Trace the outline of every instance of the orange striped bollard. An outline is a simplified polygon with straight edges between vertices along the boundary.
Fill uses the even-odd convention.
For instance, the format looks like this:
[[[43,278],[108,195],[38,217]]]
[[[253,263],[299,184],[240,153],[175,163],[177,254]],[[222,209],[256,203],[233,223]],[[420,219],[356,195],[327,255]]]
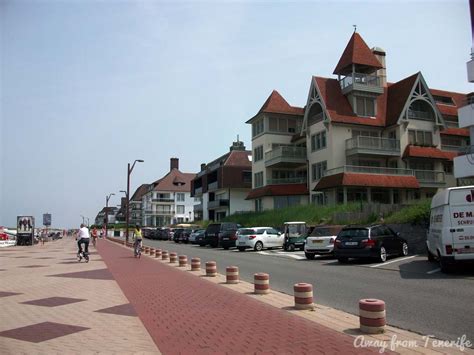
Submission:
[[[199,258],[196,257],[191,259],[191,271],[200,271],[201,269],[201,267],[200,258]]]
[[[359,302],[359,308],[360,330],[365,333],[372,334],[382,333],[385,331],[386,319],[385,302],[381,300],[375,299],[360,299]]]
[[[162,252],[162,260],[165,261],[169,260],[168,251],[164,250]]]
[[[313,285],[306,283],[298,283],[294,285],[294,292],[295,308],[301,310],[311,310],[314,308],[313,303]]]
[[[268,294],[270,290],[269,278],[269,274],[265,273],[257,273],[255,274],[254,275],[254,293],[257,294]]]
[[[149,254],[149,252],[150,248],[148,246],[144,246],[144,250],[145,254]]]
[[[236,266],[230,266],[226,267],[226,283],[229,284],[235,284],[239,283],[239,268]]]
[[[155,248],[150,247],[150,256],[153,256],[151,257],[155,256]]]
[[[206,276],[210,277],[214,277],[217,276],[217,265],[215,261],[210,261],[206,262]]]
[[[177,266],[182,267],[186,267],[187,265],[187,256],[185,255],[180,255],[179,258],[179,265]]]
[[[155,252],[155,258],[161,258],[162,254],[162,253],[161,249],[156,249]]]
[[[177,253],[175,252],[170,252],[169,255],[169,263],[176,263],[177,261]]]

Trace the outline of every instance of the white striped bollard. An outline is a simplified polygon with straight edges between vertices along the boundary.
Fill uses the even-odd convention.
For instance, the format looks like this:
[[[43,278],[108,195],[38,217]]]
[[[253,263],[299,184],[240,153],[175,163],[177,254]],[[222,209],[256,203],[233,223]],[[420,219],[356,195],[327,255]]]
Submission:
[[[295,308],[301,310],[311,310],[314,308],[313,303],[313,285],[306,283],[298,283],[294,285],[294,294]]]
[[[226,267],[226,283],[229,284],[235,284],[239,283],[239,268],[236,266],[230,266]]]
[[[169,255],[169,263],[176,263],[177,261],[177,253],[175,252],[170,252]]]
[[[381,300],[375,299],[360,299],[359,302],[359,308],[360,330],[365,333],[372,334],[382,333],[385,331],[386,319],[385,302]]]
[[[196,257],[191,259],[191,271],[200,271],[201,269],[201,267],[200,258],[199,258]]]
[[[167,252],[167,250],[163,250],[162,253],[162,260],[165,261],[169,260],[168,250]]]
[[[179,258],[179,265],[177,266],[182,267],[186,267],[187,265],[187,256],[185,255],[180,255]]]
[[[217,265],[215,261],[210,261],[206,262],[206,276],[210,277],[214,277],[217,276]]]
[[[269,274],[265,273],[257,273],[255,274],[254,275],[254,293],[257,294],[268,294],[270,290],[269,278]]]

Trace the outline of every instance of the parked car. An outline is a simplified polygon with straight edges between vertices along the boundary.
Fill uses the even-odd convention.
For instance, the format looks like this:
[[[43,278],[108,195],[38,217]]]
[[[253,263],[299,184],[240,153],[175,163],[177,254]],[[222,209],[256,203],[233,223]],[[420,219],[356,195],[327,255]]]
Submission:
[[[157,239],[162,240],[170,240],[171,236],[170,229],[168,228],[160,228],[156,230],[157,238]]]
[[[284,222],[284,238],[283,249],[289,251],[293,251],[297,248],[301,250],[304,250],[305,241],[307,236],[312,232],[312,228],[307,226],[305,222]]]
[[[142,236],[145,238],[151,239],[152,234],[153,230],[153,228],[148,227],[144,227],[140,230],[142,230]]]
[[[197,244],[196,238],[200,235],[204,236],[205,230],[206,229],[195,229],[190,235],[188,239],[188,241],[192,244]]]
[[[218,247],[220,244],[225,250],[235,245],[235,239],[236,241],[235,232],[241,227],[239,224],[231,222],[224,222],[220,223],[212,223],[208,225],[205,232],[205,236],[204,240],[199,243],[200,246],[211,245],[211,247]]]
[[[176,243],[178,243],[180,242],[181,234],[184,230],[183,228],[178,228],[174,229],[173,237],[173,241]]]
[[[255,227],[251,228],[242,228],[238,230],[237,237],[237,247],[239,251],[244,251],[249,248],[259,251],[265,248],[280,248],[283,246],[284,238],[282,234],[275,229],[270,227]]]
[[[339,226],[317,226],[306,239],[304,247],[305,255],[307,259],[314,259],[316,255],[333,255],[334,249],[334,244],[337,236],[343,227]]]
[[[408,244],[406,240],[402,238],[390,228],[384,225],[372,225],[370,226],[348,226],[343,228],[339,233],[335,241],[334,250],[334,254],[338,261],[342,263],[347,262],[349,258],[372,258],[384,263],[389,255],[397,255],[404,256],[408,255]]]
[[[200,246],[205,246],[205,230],[203,230],[203,232],[198,234],[195,236],[195,240],[194,244],[196,244]]]
[[[186,228],[182,230],[179,235],[178,240],[180,242],[187,244],[189,241],[190,234],[194,231],[192,230],[194,229]]]

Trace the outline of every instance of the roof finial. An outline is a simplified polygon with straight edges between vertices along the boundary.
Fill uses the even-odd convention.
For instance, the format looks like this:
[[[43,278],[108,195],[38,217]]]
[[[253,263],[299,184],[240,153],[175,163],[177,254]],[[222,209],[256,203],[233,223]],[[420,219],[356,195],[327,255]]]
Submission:
[[[239,142],[239,134],[237,134],[237,142]]]
[[[357,25],[355,25],[357,24],[353,25],[354,29],[354,33],[357,32]]]

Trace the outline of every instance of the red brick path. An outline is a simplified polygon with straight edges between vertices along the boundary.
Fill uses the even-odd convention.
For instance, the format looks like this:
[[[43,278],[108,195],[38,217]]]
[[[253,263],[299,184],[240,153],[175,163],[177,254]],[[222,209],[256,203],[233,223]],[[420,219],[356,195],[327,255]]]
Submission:
[[[287,312],[263,303],[245,295],[207,281],[205,279],[147,257],[136,259],[132,256],[132,251],[111,243],[99,243],[98,248],[103,259],[124,293],[134,307],[143,323],[162,353],[166,354],[227,353],[261,353],[294,354],[312,353],[343,354],[370,353],[369,349],[357,349],[353,347],[353,338]]]

